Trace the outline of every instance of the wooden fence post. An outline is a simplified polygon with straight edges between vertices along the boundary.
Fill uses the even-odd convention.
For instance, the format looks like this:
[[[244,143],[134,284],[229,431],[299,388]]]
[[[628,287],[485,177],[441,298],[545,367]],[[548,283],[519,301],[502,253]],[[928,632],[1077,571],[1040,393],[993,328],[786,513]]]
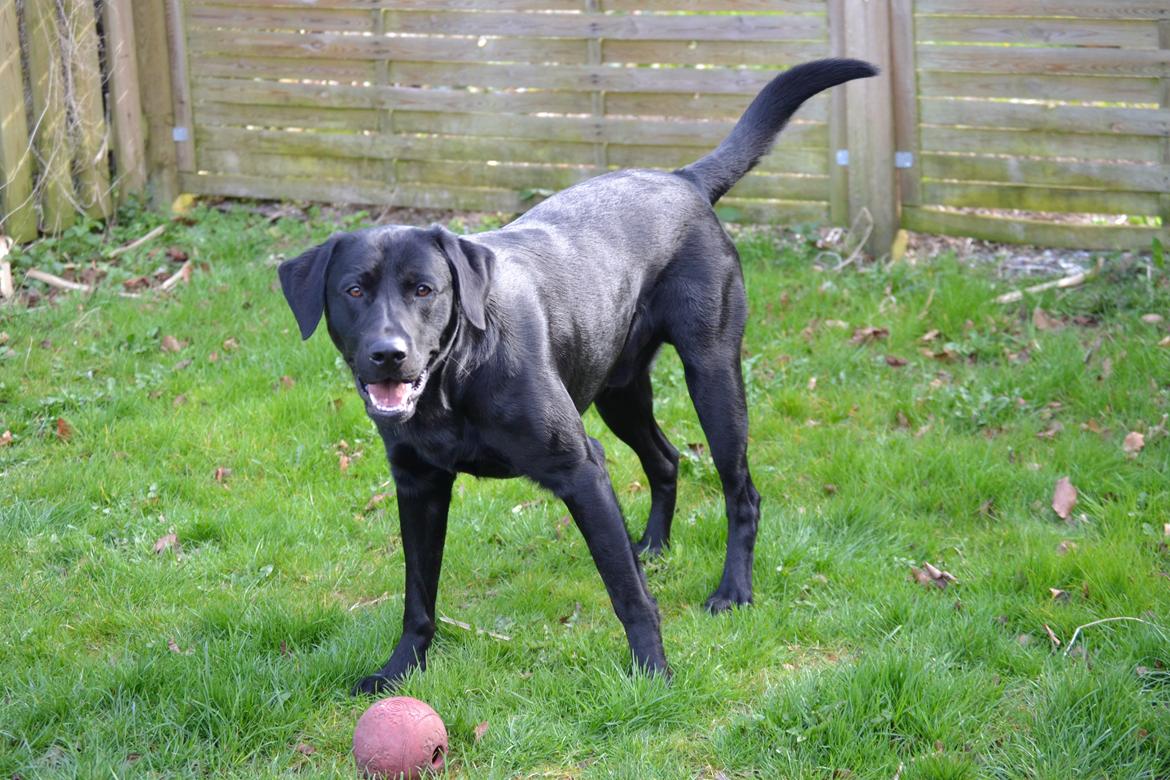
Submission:
[[[113,127],[114,164],[119,201],[124,202],[129,195],[142,193],[146,185],[146,168],[139,75],[135,53],[136,47],[134,30],[129,0],[106,0],[104,4],[104,24],[108,60],[110,113]]]
[[[108,155],[109,147],[102,91],[102,76],[98,53],[98,39],[94,4],[92,0],[64,0],[65,23],[72,49],[69,65],[72,78],[77,136],[74,150],[75,168],[78,184],[79,207],[91,218],[107,218],[111,212],[110,183]]]
[[[165,11],[160,0],[131,0],[132,13],[135,29],[137,64],[140,73],[151,74],[150,88],[141,91],[140,97],[146,122],[146,147],[148,187],[152,204],[157,208],[168,208],[178,194],[178,173],[176,147],[172,134],[174,126],[174,105],[172,97],[171,66]]]
[[[14,3],[4,1],[0,6],[0,94],[3,98],[0,102],[0,231],[18,241],[30,241],[37,237],[37,229],[33,190],[32,162],[24,97],[24,83],[16,8]]]
[[[41,176],[37,186],[41,196],[41,227],[43,231],[56,233],[72,225],[75,220],[74,197],[70,165],[71,152],[66,123],[65,88],[60,34],[55,0],[29,0],[24,5],[33,114],[34,136],[33,141],[40,163]]]
[[[849,197],[851,220],[867,208],[873,220],[873,228],[865,247],[874,257],[888,253],[899,225],[899,213],[894,163],[895,143],[890,44],[890,0],[844,0],[846,55],[868,61],[879,67],[882,72],[878,77],[852,81],[846,85],[848,105]]]

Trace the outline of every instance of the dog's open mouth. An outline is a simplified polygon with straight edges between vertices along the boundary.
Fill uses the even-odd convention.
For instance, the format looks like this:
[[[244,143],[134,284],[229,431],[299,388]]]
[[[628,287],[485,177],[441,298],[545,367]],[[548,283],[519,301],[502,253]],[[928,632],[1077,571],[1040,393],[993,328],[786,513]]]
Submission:
[[[399,419],[404,419],[414,412],[415,405],[425,386],[429,374],[425,368],[416,379],[410,382],[401,382],[387,381],[366,383],[358,378],[357,383],[362,396],[366,400],[368,411],[375,415]]]

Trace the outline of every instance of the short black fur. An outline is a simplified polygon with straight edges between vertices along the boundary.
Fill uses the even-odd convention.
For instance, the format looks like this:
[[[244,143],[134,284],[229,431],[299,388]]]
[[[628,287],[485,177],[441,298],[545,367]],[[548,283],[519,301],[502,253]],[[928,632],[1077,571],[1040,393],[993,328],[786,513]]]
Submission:
[[[747,461],[747,414],[739,354],[748,309],[738,255],[711,206],[768,151],[775,136],[802,102],[827,87],[877,72],[865,62],[826,59],[796,67],[775,78],[753,102],[729,136],[714,152],[674,173],[633,169],[602,175],[555,195],[500,230],[460,238],[444,228],[378,227],[338,236],[279,267],[282,286],[303,337],[308,339],[324,314],[331,338],[353,372],[355,386],[382,437],[396,485],[407,578],[402,633],[389,661],[354,687],[358,693],[390,689],[413,668],[423,668],[435,629],[435,606],[452,485],[457,472],[489,477],[525,476],[562,498],[587,543],[640,669],[667,674],[657,607],[639,567],[638,552],[657,553],[669,543],[680,456],[654,421],[650,369],[663,343],[675,346],[724,491],[728,518],[728,543],[722,578],[705,604],[713,613],[749,603],[760,497],[752,482]],[[650,485],[652,506],[645,532],[636,546],[629,539],[599,443],[586,435],[580,416],[592,403],[615,434],[638,454]]]

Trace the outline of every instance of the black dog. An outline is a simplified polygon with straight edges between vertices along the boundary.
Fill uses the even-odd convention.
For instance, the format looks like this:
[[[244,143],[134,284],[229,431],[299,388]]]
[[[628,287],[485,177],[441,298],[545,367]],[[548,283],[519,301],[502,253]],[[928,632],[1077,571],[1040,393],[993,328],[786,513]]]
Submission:
[[[664,342],[675,346],[724,491],[730,529],[722,580],[705,604],[713,613],[751,602],[753,554],[761,501],[750,477],[746,453],[748,428],[739,354],[747,306],[738,254],[711,207],[768,152],[778,132],[804,100],[831,86],[877,73],[871,65],[854,60],[823,60],[794,67],[768,83],[716,151],[673,173],[635,169],[598,176],[553,196],[500,230],[460,238],[446,229],[385,226],[339,235],[279,267],[283,291],[306,340],[325,313],[330,336],[352,370],[358,392],[383,438],[396,485],[407,576],[402,636],[386,665],[357,684],[356,692],[376,692],[392,686],[416,665],[423,669],[435,628],[435,604],[453,481],[458,471],[486,477],[526,476],[562,498],[583,535],[625,631],[637,666],[649,672],[667,672],[656,604],[647,588],[597,441],[587,436],[579,415],[594,403],[606,423],[639,456],[652,490],[651,516],[637,549],[655,553],[668,543],[675,503],[678,453],[659,429],[652,414],[651,363]]]

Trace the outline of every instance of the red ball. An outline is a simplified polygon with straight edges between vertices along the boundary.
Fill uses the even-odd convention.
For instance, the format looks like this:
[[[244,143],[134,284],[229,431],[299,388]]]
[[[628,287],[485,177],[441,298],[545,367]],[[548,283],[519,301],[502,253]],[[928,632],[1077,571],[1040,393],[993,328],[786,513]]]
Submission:
[[[377,701],[366,710],[358,720],[353,737],[353,752],[358,769],[368,777],[405,778],[409,780],[418,780],[428,771],[438,772],[443,769],[448,748],[448,738],[445,725],[435,710],[425,703],[411,697],[392,697]]]

